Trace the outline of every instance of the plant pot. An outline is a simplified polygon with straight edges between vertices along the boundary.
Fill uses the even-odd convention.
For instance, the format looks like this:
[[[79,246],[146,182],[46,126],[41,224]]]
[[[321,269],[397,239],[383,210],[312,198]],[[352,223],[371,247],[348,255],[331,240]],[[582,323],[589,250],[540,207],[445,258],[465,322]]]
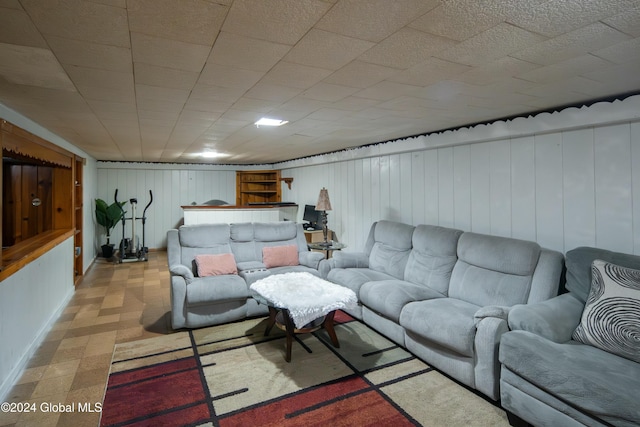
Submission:
[[[102,256],[106,258],[110,258],[113,256],[114,252],[114,244],[104,244],[106,245],[102,245],[101,250],[102,248]]]

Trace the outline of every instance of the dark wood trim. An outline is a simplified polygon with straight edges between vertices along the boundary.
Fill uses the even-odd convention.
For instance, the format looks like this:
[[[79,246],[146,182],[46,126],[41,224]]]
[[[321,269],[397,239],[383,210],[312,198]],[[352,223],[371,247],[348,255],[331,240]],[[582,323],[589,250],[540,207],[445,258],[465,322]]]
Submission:
[[[19,243],[2,251],[2,269],[0,272],[0,282],[18,271],[31,262],[61,243],[75,234],[73,229],[55,230],[46,231]]]

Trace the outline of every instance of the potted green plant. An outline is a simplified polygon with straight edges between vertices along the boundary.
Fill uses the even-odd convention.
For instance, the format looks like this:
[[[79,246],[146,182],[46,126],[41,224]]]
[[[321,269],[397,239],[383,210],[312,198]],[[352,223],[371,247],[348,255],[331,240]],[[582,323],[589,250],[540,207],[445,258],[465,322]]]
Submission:
[[[127,201],[119,202],[115,202],[109,205],[103,200],[99,198],[95,200],[96,208],[96,219],[97,223],[105,228],[106,232],[107,240],[105,245],[102,245],[102,255],[106,258],[112,258],[115,245],[110,243],[110,233],[111,231],[123,217],[125,212],[122,208]]]

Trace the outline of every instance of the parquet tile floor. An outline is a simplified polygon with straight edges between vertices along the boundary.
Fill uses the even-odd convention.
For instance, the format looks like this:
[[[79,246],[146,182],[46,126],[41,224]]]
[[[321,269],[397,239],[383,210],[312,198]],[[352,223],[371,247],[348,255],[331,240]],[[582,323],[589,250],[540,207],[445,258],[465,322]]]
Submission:
[[[114,347],[118,343],[142,339],[172,332],[169,319],[170,307],[169,277],[166,251],[149,252],[149,261],[118,264],[98,258],[88,270],[65,309],[52,326],[45,339],[29,361],[23,373],[4,401],[28,403],[38,410],[30,413],[0,413],[0,426],[57,426],[61,427],[98,426],[99,412],[78,412],[78,405],[100,403],[103,397]],[[75,404],[74,412],[45,411],[49,408],[56,409],[55,404]]]

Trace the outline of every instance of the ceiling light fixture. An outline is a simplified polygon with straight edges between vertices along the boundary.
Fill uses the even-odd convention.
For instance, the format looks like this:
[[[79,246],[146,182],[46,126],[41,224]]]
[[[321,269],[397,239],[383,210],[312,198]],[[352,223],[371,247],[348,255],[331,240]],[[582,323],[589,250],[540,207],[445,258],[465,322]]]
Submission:
[[[276,119],[267,118],[263,117],[254,123],[256,127],[263,126],[281,126],[287,123],[288,123],[288,121]]]
[[[210,158],[217,158],[224,157],[228,156],[228,154],[212,151],[206,151],[198,154],[200,157],[212,159]]]

